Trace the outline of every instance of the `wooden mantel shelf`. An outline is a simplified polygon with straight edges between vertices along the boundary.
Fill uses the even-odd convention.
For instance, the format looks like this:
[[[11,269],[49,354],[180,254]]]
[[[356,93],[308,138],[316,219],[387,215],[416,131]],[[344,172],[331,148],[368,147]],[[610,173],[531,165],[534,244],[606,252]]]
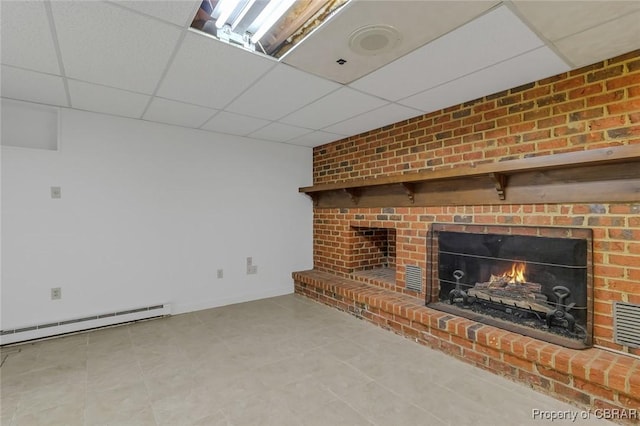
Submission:
[[[344,207],[390,207],[413,206],[511,204],[580,202],[640,202],[640,145],[626,145],[598,149],[543,156],[500,162],[391,176],[358,179],[299,188],[299,191],[310,196],[317,207],[327,208]]]

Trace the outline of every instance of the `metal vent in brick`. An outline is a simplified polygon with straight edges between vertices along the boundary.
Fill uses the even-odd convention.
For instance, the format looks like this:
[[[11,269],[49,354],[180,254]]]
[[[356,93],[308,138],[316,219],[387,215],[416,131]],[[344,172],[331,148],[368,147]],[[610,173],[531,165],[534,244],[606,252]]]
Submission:
[[[418,292],[421,292],[422,286],[422,270],[420,267],[412,265],[405,265],[405,277],[406,289]]]
[[[626,346],[640,348],[640,305],[618,302],[614,302],[614,338],[616,343]]]

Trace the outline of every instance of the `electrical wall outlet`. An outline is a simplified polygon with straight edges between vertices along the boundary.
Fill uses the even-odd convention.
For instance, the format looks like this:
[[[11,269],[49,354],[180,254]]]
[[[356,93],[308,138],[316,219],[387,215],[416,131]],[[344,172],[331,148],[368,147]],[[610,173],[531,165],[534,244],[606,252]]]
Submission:
[[[217,277],[218,279],[222,279],[223,277],[223,269],[218,269],[217,272]]]
[[[51,288],[51,300],[60,300],[62,296],[61,291],[61,287],[57,287],[55,288]]]
[[[60,199],[61,197],[61,187],[57,186],[52,186],[51,189],[51,198],[54,199]]]
[[[253,274],[257,274],[257,266],[255,265],[253,265],[253,261],[252,257],[247,257],[246,260],[246,274],[249,275]]]

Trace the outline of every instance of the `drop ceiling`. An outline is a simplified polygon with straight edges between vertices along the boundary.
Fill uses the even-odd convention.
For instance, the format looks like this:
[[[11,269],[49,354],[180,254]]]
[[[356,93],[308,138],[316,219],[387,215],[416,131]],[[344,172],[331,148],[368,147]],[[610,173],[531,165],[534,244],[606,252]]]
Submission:
[[[279,60],[236,47],[189,28],[201,0],[153,1],[1,1],[1,94],[4,98],[96,112],[257,139],[312,147],[316,146],[603,60],[640,48],[640,1],[451,1],[353,0]],[[367,55],[351,50],[348,39],[355,30],[372,25],[385,25],[395,27],[400,35],[394,48]]]

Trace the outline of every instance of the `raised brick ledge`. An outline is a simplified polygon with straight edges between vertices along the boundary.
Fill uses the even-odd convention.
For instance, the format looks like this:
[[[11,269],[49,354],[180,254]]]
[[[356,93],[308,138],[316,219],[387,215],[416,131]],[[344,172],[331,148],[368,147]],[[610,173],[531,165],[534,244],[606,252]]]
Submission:
[[[421,299],[347,278],[316,270],[293,272],[295,292],[347,312],[421,343],[442,351],[482,368],[524,383],[560,399],[586,407],[607,408],[640,408],[640,360],[597,348],[575,350],[548,343],[429,308],[424,305]]]

